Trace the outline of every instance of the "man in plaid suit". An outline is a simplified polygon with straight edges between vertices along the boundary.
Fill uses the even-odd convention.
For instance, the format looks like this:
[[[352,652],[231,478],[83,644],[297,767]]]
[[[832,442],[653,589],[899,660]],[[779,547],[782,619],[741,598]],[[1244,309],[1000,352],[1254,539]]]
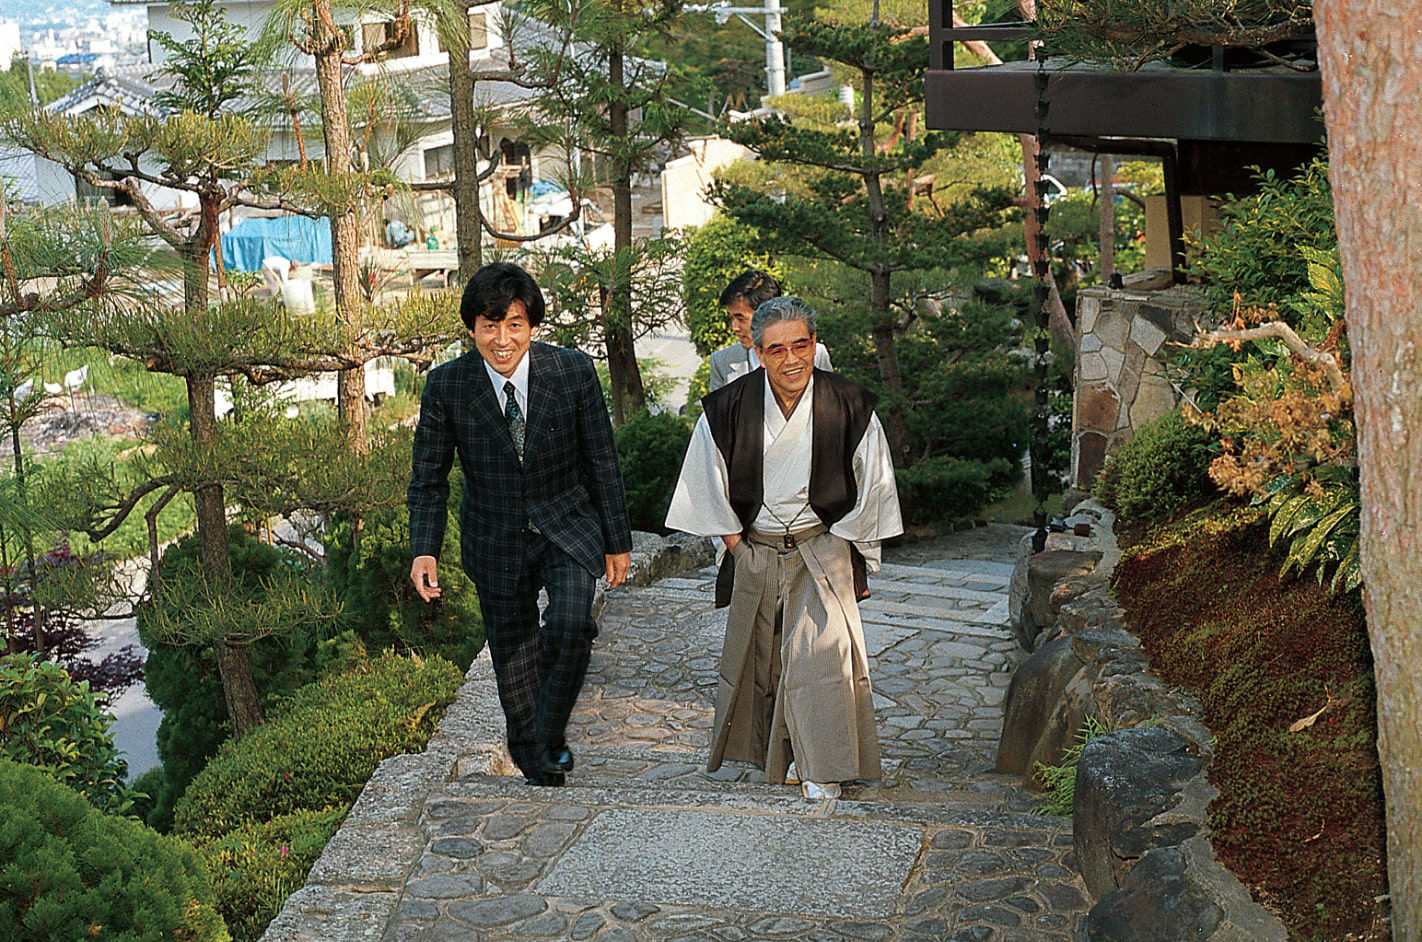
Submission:
[[[466,479],[460,515],[462,565],[477,587],[513,759],[531,785],[561,785],[574,762],[563,733],[581,686],[597,627],[590,614],[596,578],[604,575],[612,588],[625,581],[630,561],[631,538],[618,457],[599,383],[588,355],[532,340],[544,314],[544,298],[533,279],[515,264],[499,263],[480,268],[465,288],[460,312],[477,349],[431,371],[423,394],[413,449],[413,470],[407,496],[413,558],[411,579],[425,602],[439,597],[436,560],[443,541],[451,464],[457,453]],[[541,587],[550,599],[541,624],[537,603]]]

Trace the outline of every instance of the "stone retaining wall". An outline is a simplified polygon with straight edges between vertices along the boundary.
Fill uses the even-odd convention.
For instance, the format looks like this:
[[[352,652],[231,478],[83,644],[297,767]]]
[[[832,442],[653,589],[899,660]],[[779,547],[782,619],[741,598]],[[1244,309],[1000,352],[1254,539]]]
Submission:
[[[1021,645],[1032,653],[1014,675],[1008,696],[996,770],[1031,780],[1037,763],[1057,765],[1090,715],[1114,730],[1085,745],[1077,772],[1073,837],[1078,866],[1094,902],[1081,930],[1081,939],[1144,942],[1175,938],[1238,942],[1286,942],[1288,934],[1281,920],[1253,901],[1247,889],[1218,862],[1209,843],[1207,808],[1217,793],[1206,777],[1214,739],[1201,721],[1198,701],[1149,673],[1149,663],[1109,590],[1110,574],[1120,556],[1112,531],[1114,516],[1092,500],[1078,504],[1068,523],[1089,523],[1091,535],[1050,534],[1046,551],[1032,556],[1026,540],[1013,582],[1010,606]]]
[[[1186,286],[1174,286],[1161,290],[1126,290],[1092,287],[1081,290],[1077,302],[1071,485],[1087,491],[1106,459],[1131,438],[1134,430],[1171,410],[1181,398],[1166,374],[1165,363],[1174,353],[1173,344],[1187,344],[1193,339],[1197,323],[1204,318],[1204,302],[1197,290]]]

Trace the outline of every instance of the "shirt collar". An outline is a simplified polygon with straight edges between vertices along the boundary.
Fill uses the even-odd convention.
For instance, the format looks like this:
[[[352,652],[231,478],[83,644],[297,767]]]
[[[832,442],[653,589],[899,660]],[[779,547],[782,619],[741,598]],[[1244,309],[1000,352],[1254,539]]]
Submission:
[[[530,352],[526,352],[515,369],[512,375],[506,378],[495,370],[487,361],[480,357],[494,390],[501,409],[506,405],[504,389],[506,382],[513,382],[521,410],[527,415]]]

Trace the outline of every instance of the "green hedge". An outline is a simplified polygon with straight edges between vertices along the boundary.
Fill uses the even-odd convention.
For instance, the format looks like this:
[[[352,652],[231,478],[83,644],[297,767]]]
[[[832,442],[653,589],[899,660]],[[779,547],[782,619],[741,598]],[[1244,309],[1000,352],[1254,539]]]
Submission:
[[[633,416],[614,432],[625,486],[630,521],[633,529],[659,533],[667,533],[664,522],[691,434],[691,427],[682,419],[669,413],[650,414],[644,411]]]
[[[982,461],[943,456],[938,456],[896,471],[899,502],[904,522],[909,525],[921,525],[973,516],[990,501],[996,485],[1011,480],[1013,465],[1005,458]]]
[[[174,810],[174,831],[202,846],[241,828],[295,812],[350,806],[382,759],[422,749],[463,680],[460,670],[445,659],[386,655],[350,671],[302,687],[264,724],[237,741],[228,741],[189,786]]]
[[[75,682],[62,667],[29,654],[14,654],[0,658],[0,756],[45,769],[59,781],[74,788],[103,812],[126,813],[134,794],[123,785],[128,766],[113,744],[111,728],[114,719],[100,707],[87,682]]]
[[[136,942],[182,939],[188,942],[222,942],[231,938],[216,910],[205,867],[193,849],[182,842],[159,834],[130,819],[103,815],[77,792],[61,784],[44,771],[0,758],[0,938],[12,942],[52,942],[89,939]]]
[[[1093,495],[1115,510],[1123,523],[1164,522],[1188,504],[1214,493],[1209,474],[1211,436],[1201,428],[1186,423],[1180,410],[1176,409],[1137,430],[1132,438],[1108,461],[1092,487]]]
[[[200,852],[210,873],[219,908],[236,942],[255,942],[280,910],[287,897],[302,886],[310,869],[347,814],[348,808],[338,807],[324,810],[305,810],[277,816],[270,821],[244,826],[203,848]]]

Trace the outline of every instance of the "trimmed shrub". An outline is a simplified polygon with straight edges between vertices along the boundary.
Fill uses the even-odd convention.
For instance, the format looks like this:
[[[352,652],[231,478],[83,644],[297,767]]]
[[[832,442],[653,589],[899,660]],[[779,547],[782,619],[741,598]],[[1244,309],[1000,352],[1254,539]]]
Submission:
[[[1011,465],[1007,459],[999,458],[986,462],[943,456],[938,456],[895,471],[901,512],[907,525],[920,525],[972,516],[990,501],[995,480],[1010,477]]]
[[[114,719],[102,709],[86,681],[76,683],[63,668],[51,662],[41,661],[31,654],[14,654],[0,658],[0,756],[47,770],[57,780],[82,793],[97,809],[114,814],[127,812],[133,795],[122,783],[127,774],[127,763],[113,746],[111,727]]]
[[[344,605],[340,624],[354,633],[369,651],[414,651],[426,656],[440,656],[463,668],[468,666],[483,645],[484,635],[478,598],[472,582],[458,564],[458,521],[452,518],[448,523],[439,576],[442,593],[438,601],[428,604],[418,597],[410,580],[410,543],[407,511],[402,507],[376,511],[364,518],[359,546],[354,548],[349,518],[344,516],[334,521],[324,540],[333,587]],[[450,488],[453,494],[463,490],[456,479]]]
[[[152,809],[145,820],[152,826],[166,832],[171,825],[172,808],[188,785],[229,735],[226,707],[214,652],[209,647],[179,646],[159,642],[150,635],[147,608],[139,610],[137,624],[141,639],[149,651],[144,678],[148,694],[163,713],[157,736],[158,751],[163,762],[161,787],[152,794]],[[315,637],[308,631],[295,631],[276,637],[262,639],[249,646],[254,683],[264,698],[264,709],[270,708],[273,698],[289,693],[310,677]],[[306,560],[292,552],[265,545],[234,524],[228,532],[234,583],[254,588],[280,568],[307,566]],[[196,536],[185,537],[167,549],[159,562],[163,580],[190,577],[198,571],[200,550]]]
[[[310,869],[347,814],[346,806],[323,810],[303,810],[237,829],[202,849],[201,854],[211,875],[217,906],[236,942],[256,942],[292,892],[302,886]]]
[[[1214,493],[1207,471],[1211,458],[1211,437],[1204,429],[1186,423],[1180,410],[1176,409],[1137,430],[1134,435],[1105,466],[1093,485],[1093,495],[1115,510],[1122,523],[1165,521],[1188,504]]]
[[[229,741],[193,781],[174,810],[174,831],[202,846],[237,829],[297,811],[351,806],[380,761],[392,756],[422,749],[463,681],[461,671],[445,659],[387,654],[349,672],[324,678],[300,689],[262,725],[237,741]]]
[[[178,939],[194,942],[222,942],[231,938],[215,908],[205,868],[194,850],[180,841],[163,836],[130,819],[103,815],[77,792],[57,782],[45,771],[0,758],[0,937],[10,942],[50,942],[93,938],[142,942]]]
[[[614,432],[621,464],[631,525],[633,529],[659,533],[668,532],[663,524],[674,492],[680,467],[692,433],[685,420],[669,413],[652,414],[644,411],[633,416]]]
[[[718,213],[704,225],[691,230],[686,239],[682,284],[686,323],[698,353],[704,356],[731,343],[735,339],[719,301],[720,294],[735,277],[752,268],[768,271],[783,282],[782,271],[771,259],[759,232],[746,224]]]

